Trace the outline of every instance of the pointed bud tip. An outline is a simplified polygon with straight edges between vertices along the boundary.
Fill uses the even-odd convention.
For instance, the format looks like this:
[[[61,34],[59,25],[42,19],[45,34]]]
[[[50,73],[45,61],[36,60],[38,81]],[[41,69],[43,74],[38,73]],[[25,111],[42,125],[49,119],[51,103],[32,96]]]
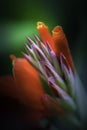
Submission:
[[[60,53],[60,59],[66,59],[66,58],[63,53]]]
[[[27,36],[26,38],[29,43],[31,44],[35,43],[31,40],[31,38]]]
[[[34,37],[37,42],[41,41],[40,40],[39,37],[35,34],[34,33]]]
[[[69,71],[70,66],[66,58],[63,54],[64,53],[60,53],[60,61],[62,66],[64,66],[65,65]]]
[[[49,51],[49,53],[52,49],[48,41],[46,41],[46,47],[47,47]]]
[[[15,55],[11,54],[10,57],[11,60],[13,61],[17,59]]]
[[[24,43],[25,50],[28,46],[27,43]]]
[[[28,56],[26,53],[22,52],[21,52],[23,56],[24,56],[27,60]]]

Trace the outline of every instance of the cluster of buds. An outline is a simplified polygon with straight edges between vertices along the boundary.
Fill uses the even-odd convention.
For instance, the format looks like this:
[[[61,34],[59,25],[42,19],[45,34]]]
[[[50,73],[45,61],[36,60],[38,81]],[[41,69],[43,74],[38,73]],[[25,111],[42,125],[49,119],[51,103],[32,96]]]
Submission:
[[[23,55],[27,60],[38,72],[40,78],[42,82],[45,82],[45,84],[43,85],[46,92],[46,94],[42,99],[45,106],[48,107],[49,104],[48,99],[53,103],[53,106],[50,106],[50,108],[53,114],[57,116],[60,115],[66,120],[67,120],[78,126],[80,126],[84,123],[86,115],[86,95],[83,86],[82,86],[74,66],[73,63],[73,62],[68,45],[68,43],[64,33],[61,26],[57,26],[53,29],[52,33],[52,37],[50,34],[48,28],[44,23],[38,21],[37,28],[41,37],[41,41],[37,35],[34,35],[34,41],[27,37],[28,44],[24,44],[24,46],[27,52],[27,54],[23,52]]]

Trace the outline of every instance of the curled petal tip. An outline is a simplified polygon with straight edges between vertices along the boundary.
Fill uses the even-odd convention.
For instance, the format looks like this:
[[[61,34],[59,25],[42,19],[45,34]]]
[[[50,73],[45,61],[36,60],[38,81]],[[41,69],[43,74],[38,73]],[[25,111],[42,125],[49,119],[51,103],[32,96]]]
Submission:
[[[60,53],[64,53],[63,54],[66,58],[68,62],[69,68],[70,66],[74,74],[75,71],[72,57],[70,51],[67,39],[63,30],[61,26],[57,26],[53,29],[52,33],[52,37],[54,42],[54,47],[53,45],[54,48],[53,49],[59,59],[60,55]]]
[[[57,34],[58,36],[58,33],[63,32],[63,30],[61,26],[56,26],[53,30],[52,32],[54,36],[54,33],[56,35]],[[62,34],[63,33],[61,33],[61,34]]]
[[[42,22],[37,22],[37,29],[43,28],[47,28],[47,26]]]

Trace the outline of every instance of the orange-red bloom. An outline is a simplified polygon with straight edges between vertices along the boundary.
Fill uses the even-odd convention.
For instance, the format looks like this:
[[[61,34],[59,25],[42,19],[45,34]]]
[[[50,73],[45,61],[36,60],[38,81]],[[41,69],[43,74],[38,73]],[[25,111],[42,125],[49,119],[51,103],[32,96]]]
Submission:
[[[43,22],[38,22],[37,24],[37,28],[41,38],[41,40],[36,36],[38,35],[34,35],[35,43],[31,38],[27,37],[27,41],[31,44],[30,45],[29,47],[26,43],[24,46],[27,52],[27,55],[26,53],[22,53],[25,58],[17,58],[13,55],[11,55],[11,57],[13,64],[13,77],[11,76],[0,77],[0,94],[4,96],[8,96],[17,100],[21,103],[24,104],[25,108],[28,108],[27,116],[23,119],[27,118],[30,123],[31,127],[33,124],[34,128],[39,128],[39,124],[41,119],[47,117],[47,119],[50,115],[51,117],[56,115],[57,116],[62,118],[63,124],[67,123],[69,121],[71,127],[75,122],[76,129],[82,122],[84,123],[86,115],[86,110],[83,108],[86,108],[87,104],[85,102],[86,97],[84,91],[85,90],[80,87],[84,87],[80,84],[79,80],[80,81],[74,67],[68,44],[68,42],[61,26],[56,26],[53,30],[51,35],[48,28]],[[65,118],[67,120],[64,122]]]
[[[38,75],[38,73],[36,69],[29,63],[28,62],[26,59],[22,58],[16,58],[15,56],[11,55],[11,58],[13,62],[13,70],[14,80],[12,77],[8,77],[0,79],[0,87],[0,92],[11,96],[12,97],[16,98],[24,104],[28,106],[32,111],[36,113],[41,111],[41,112],[45,113],[50,112],[50,114],[54,114],[49,111],[53,110],[55,114],[55,111],[59,111],[61,114],[63,111],[63,109],[61,109],[60,105],[56,104],[56,102],[48,96],[47,96],[42,84],[42,83]],[[57,58],[60,58],[60,54],[63,53],[68,63],[68,67],[70,67],[74,73],[74,67],[72,59],[68,45],[68,43],[64,33],[62,29],[62,27],[58,26],[53,29],[52,34],[52,35],[50,34],[47,26],[43,23],[42,22],[38,22],[37,27],[38,30],[42,41],[44,44],[48,41],[54,51],[57,56]],[[42,100],[43,98],[41,97],[44,97],[44,99],[46,102],[46,104],[44,104]],[[8,82],[1,82],[2,81],[3,81],[4,80]],[[39,114],[42,114],[41,116],[44,114],[41,113]],[[9,83],[8,81],[10,81],[10,85]],[[51,108],[49,107],[52,106]]]
[[[70,52],[68,45],[68,42],[61,26],[57,26],[53,29],[52,34],[52,36],[49,32],[49,30],[47,26],[42,22],[38,22],[37,24],[37,28],[42,40],[44,44],[48,41],[52,48],[56,54],[59,59],[61,53],[63,53],[68,62],[68,63],[74,73],[74,70],[75,72],[73,62]]]
[[[16,58],[16,57],[12,55],[11,58],[13,61],[13,67],[14,81],[11,77],[9,78],[6,77],[5,79],[7,80],[11,80],[8,89],[6,88],[6,84],[7,86],[9,85],[4,83],[4,85],[6,89],[4,89],[0,90],[0,91],[4,91],[5,90],[5,92],[9,93],[9,95],[13,94],[15,98],[16,97],[23,103],[27,105],[33,109],[40,110],[44,110],[44,107],[41,100],[41,97],[43,97],[45,93],[43,86],[38,75],[38,73],[32,65],[28,63],[25,59],[21,58]],[[72,59],[68,45],[67,40],[64,33],[62,29],[62,27],[58,26],[53,29],[52,34],[52,36],[49,32],[49,31],[48,27],[43,23],[38,21],[37,28],[41,37],[42,42],[43,40],[44,45],[47,40],[56,54],[58,58],[60,57],[60,53],[63,53],[68,62],[68,63],[74,73],[74,67]],[[13,86],[12,88],[10,87]]]
[[[11,56],[11,57],[13,61],[13,72],[15,81],[17,86],[20,93],[19,92],[19,97],[23,103],[27,104],[29,106],[33,109],[42,110],[44,109],[41,101],[41,98],[44,94],[45,93],[41,82],[39,78],[38,73],[31,65],[32,64],[29,64],[27,60],[23,58],[17,58],[13,56]]]

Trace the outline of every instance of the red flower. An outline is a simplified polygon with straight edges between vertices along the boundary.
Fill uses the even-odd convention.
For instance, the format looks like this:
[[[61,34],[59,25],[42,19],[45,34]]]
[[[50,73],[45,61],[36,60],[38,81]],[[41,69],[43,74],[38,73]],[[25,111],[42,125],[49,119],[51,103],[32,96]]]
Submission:
[[[41,38],[44,44],[45,43],[46,43],[47,40],[56,54],[58,58],[60,58],[60,54],[63,53],[63,54],[66,58],[70,67],[71,67],[73,72],[75,71],[73,61],[71,56],[70,51],[68,44],[68,42],[61,26],[56,26],[52,31],[52,35],[51,35],[47,26],[42,22],[38,22],[37,24],[37,28],[41,37]]]
[[[32,112],[31,116],[35,122],[39,122],[40,119],[46,115],[52,115],[55,113],[64,114],[64,109],[52,98],[48,95],[47,95],[45,91],[42,83],[39,77],[38,72],[26,59],[22,58],[17,58],[13,55],[11,55],[11,58],[13,62],[13,74],[14,78],[10,77],[12,76],[1,77],[0,80],[0,93],[17,99],[22,103],[29,107],[29,108]],[[39,33],[42,41],[45,45],[47,41],[48,42],[52,48],[56,55],[59,61],[61,53],[64,55],[65,59],[65,65],[69,68],[71,68],[72,72],[75,73],[75,71],[72,59],[68,45],[68,43],[64,33],[62,29],[62,27],[58,26],[55,27],[52,32],[52,36],[49,32],[48,28],[44,23],[40,22],[38,22],[37,27]],[[61,82],[63,83],[64,87],[65,85],[62,79]],[[67,96],[66,93],[60,90],[62,92]],[[56,90],[52,90],[54,91],[55,94],[56,92]],[[50,71],[50,69],[47,65],[46,68],[47,66]],[[59,78],[61,79],[62,78],[58,77]],[[44,102],[43,100],[44,97]],[[60,83],[59,85],[61,85]],[[63,98],[65,98],[64,96]]]

